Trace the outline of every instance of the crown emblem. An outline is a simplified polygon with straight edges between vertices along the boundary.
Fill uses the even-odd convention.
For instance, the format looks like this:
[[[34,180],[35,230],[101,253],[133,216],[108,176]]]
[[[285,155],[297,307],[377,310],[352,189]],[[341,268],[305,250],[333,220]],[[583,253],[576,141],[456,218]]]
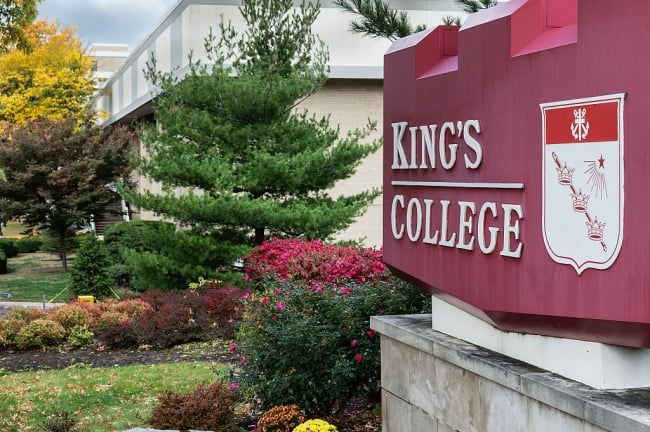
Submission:
[[[583,213],[587,211],[587,203],[590,197],[590,196],[582,193],[582,190],[579,190],[578,193],[572,193],[570,194],[572,198],[573,202],[573,209],[577,212],[583,212]]]
[[[603,232],[606,224],[603,222],[599,222],[597,218],[593,220],[588,220],[586,223],[588,231],[588,237],[592,240],[597,241],[601,241],[603,238]]]
[[[555,167],[558,175],[558,182],[563,185],[568,185],[572,184],[572,179],[575,169],[567,166],[565,163],[563,166]]]

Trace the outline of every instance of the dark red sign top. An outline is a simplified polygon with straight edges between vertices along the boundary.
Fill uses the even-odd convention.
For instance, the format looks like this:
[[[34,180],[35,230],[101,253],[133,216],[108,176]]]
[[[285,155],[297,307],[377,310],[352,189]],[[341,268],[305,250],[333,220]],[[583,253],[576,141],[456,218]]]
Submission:
[[[650,11],[645,0],[629,0],[617,3],[580,0],[513,0],[470,16],[461,29],[444,25],[395,42],[384,58],[384,259],[391,268],[438,296],[503,329],[625,345],[650,347],[650,219],[650,184],[646,177],[650,163],[647,141],[650,134],[650,82],[647,78],[650,50],[645,34]]]
[[[588,140],[592,142],[605,141],[613,141],[618,139],[619,132],[618,117],[617,111],[618,107],[616,103],[599,103],[597,104],[589,104],[590,126]],[[547,144],[557,144],[574,142],[575,141],[570,128],[565,126],[574,123],[575,114],[576,110],[586,109],[584,104],[578,104],[565,107],[561,106],[555,109],[546,111],[545,127]]]

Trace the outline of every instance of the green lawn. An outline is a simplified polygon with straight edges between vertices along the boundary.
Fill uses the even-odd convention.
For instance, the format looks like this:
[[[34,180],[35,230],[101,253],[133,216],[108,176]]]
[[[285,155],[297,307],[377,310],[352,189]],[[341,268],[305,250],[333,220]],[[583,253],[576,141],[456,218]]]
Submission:
[[[53,255],[41,253],[18,254],[20,255],[8,260],[9,273],[0,275],[0,293],[8,293],[12,295],[11,301],[33,301],[42,302],[44,295],[47,302],[59,295],[54,301],[65,302],[73,299],[73,295],[65,289],[68,283],[69,274],[62,272],[60,262]]]
[[[19,222],[15,221],[9,221],[3,229],[3,236],[8,237],[22,237],[23,235],[22,233],[26,230],[25,226]]]
[[[57,272],[55,273],[45,273],[23,274],[19,275],[11,274],[0,275],[0,293],[9,293],[13,297],[8,301],[19,301],[42,302],[44,297],[48,301],[53,299],[56,302],[66,302],[72,300],[73,296],[66,290],[61,294],[67,285],[68,281],[68,273]],[[55,300],[56,294],[60,294]],[[1,300],[7,301],[5,298]]]
[[[215,373],[215,364],[208,362],[181,363],[105,368],[71,368],[55,371],[42,371],[0,375],[0,432],[37,431],[39,424],[55,411],[68,411],[77,421],[82,430],[91,432],[116,431],[145,426],[159,394],[167,390],[186,392],[193,390],[199,383],[213,383],[219,378]]]

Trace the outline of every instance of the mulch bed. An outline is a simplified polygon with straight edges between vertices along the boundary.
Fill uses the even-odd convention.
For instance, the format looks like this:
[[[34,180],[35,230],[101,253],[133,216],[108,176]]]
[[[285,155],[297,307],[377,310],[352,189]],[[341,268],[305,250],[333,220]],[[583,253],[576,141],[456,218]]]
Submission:
[[[180,362],[205,361],[224,363],[232,363],[236,361],[228,350],[227,344],[212,343],[202,345],[198,350],[194,344],[192,349],[186,349],[182,346],[171,349],[140,348],[136,349],[104,349],[98,346],[93,346],[70,350],[0,351],[0,370],[13,373],[18,372],[61,369],[73,366],[80,367],[107,367]]]

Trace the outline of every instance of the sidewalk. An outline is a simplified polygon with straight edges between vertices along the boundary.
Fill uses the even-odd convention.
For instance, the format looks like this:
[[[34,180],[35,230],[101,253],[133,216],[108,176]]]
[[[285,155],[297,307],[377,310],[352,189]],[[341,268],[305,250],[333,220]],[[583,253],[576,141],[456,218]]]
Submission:
[[[64,305],[66,303],[49,303],[45,302],[45,304],[42,302],[20,302],[2,301],[0,304],[0,318],[4,317],[12,308],[20,307],[29,308],[48,309]]]

